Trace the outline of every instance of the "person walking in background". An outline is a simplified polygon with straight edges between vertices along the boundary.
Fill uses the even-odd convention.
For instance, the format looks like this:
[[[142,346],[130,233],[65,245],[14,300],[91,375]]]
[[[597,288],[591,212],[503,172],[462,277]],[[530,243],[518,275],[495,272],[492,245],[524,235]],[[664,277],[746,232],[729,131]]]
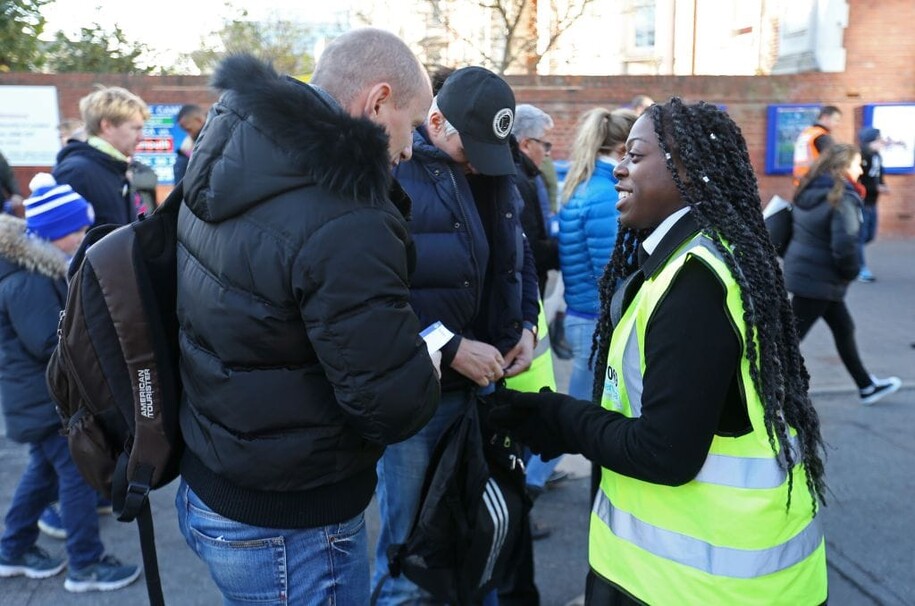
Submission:
[[[25,201],[26,219],[0,216],[0,394],[8,438],[29,445],[29,462],[15,492],[5,520],[5,527],[0,544],[0,577],[21,576],[39,579],[54,576],[70,565],[64,589],[77,592],[120,589],[136,580],[140,574],[138,566],[125,566],[112,556],[106,556],[99,535],[96,492],[84,481],[70,456],[67,439],[60,434],[61,425],[45,381],[45,368],[57,343],[58,319],[67,297],[66,277],[68,264],[93,220],[91,205],[67,185],[58,185],[48,173],[38,173],[31,182],[32,197]],[[47,506],[59,498],[69,562],[50,555],[37,546],[38,520]]]
[[[3,205],[3,212],[8,213],[21,218],[24,212],[22,205],[23,201],[18,183],[14,175],[11,167],[6,158],[0,152],[0,201]]]
[[[409,275],[417,254],[405,220],[410,202],[391,181],[391,167],[412,157],[412,129],[423,121],[432,98],[428,75],[407,45],[393,34],[367,27],[342,34],[324,49],[309,84],[279,74],[252,55],[233,55],[218,65],[212,82],[222,93],[198,141],[183,181],[184,199],[178,221],[178,261],[177,304],[184,390],[178,414],[185,445],[176,499],[179,527],[189,547],[206,564],[226,603],[280,601],[292,604],[369,604],[370,566],[364,512],[376,487],[375,465],[388,445],[407,439],[426,424],[437,408],[440,387],[435,365],[419,333],[422,328],[409,304]]]
[[[832,132],[841,121],[842,113],[836,106],[828,105],[820,109],[815,123],[802,131],[795,142],[793,158],[793,182],[796,187],[808,172],[820,154],[835,143]]]
[[[642,115],[654,102],[650,96],[643,94],[639,94],[634,96],[627,108],[632,110],[636,115],[637,117]]]
[[[613,172],[626,151],[626,140],[637,117],[630,109],[611,110],[596,108],[585,113],[580,120],[571,152],[572,159],[563,189],[563,203],[559,215],[559,242],[560,264],[565,289],[564,296],[566,304],[565,333],[573,351],[572,366],[568,394],[584,401],[590,398],[593,384],[593,371],[590,364],[592,341],[600,311],[599,282],[613,250],[617,237],[617,180]]]
[[[868,372],[861,361],[854,335],[854,323],[844,300],[850,282],[858,276],[861,267],[860,244],[863,187],[857,182],[862,173],[861,155],[857,147],[847,144],[837,144],[824,151],[802,180],[795,195],[792,216],[792,237],[784,256],[784,277],[787,290],[793,294],[792,305],[796,317],[798,338],[802,340],[819,318],[823,318],[831,330],[840,358],[858,387],[861,404],[870,405],[899,389],[902,381],[896,377],[879,379]]]
[[[553,127],[553,119],[542,110],[530,104],[517,105],[510,143],[516,171],[514,177],[514,182],[520,194],[524,205],[521,214],[521,223],[533,253],[537,272],[540,296],[543,297],[549,270],[559,269],[558,242],[549,235],[549,225],[551,213],[547,189],[539,168],[552,149],[552,143],[548,140],[548,136]]]
[[[149,111],[142,99],[125,89],[116,87],[98,89],[80,100],[80,110],[88,137],[86,141],[70,139],[58,155],[53,174],[57,182],[68,184],[94,206],[96,225],[110,224],[123,225],[136,219],[137,212],[127,176],[129,158],[134,152],[143,135],[144,122],[149,116]]]
[[[182,141],[177,151],[173,171],[175,184],[179,183],[185,174],[194,144],[206,121],[206,112],[199,106],[195,104],[182,105],[176,117],[176,121],[180,127],[187,135]]]
[[[563,394],[497,391],[489,420],[512,430],[545,458],[565,452],[583,454],[603,468],[600,486],[591,515],[586,604],[721,604],[780,603],[804,606],[823,605],[828,597],[825,541],[816,515],[825,493],[820,424],[808,395],[807,375],[791,319],[791,309],[760,209],[759,191],[745,141],[728,114],[710,104],[687,105],[674,97],[666,104],[653,106],[634,124],[626,144],[627,152],[615,170],[621,231],[601,281],[594,396],[600,407]]]
[[[885,185],[883,160],[881,154],[883,143],[879,129],[871,127],[864,127],[859,133],[859,137],[862,161],[861,165],[862,173],[858,180],[865,190],[863,201],[863,216],[860,241],[860,254],[861,268],[858,276],[858,280],[865,283],[874,281],[875,277],[867,266],[864,247],[875,239],[877,233],[878,223],[877,203],[880,193],[889,193],[889,188]]]
[[[81,120],[72,118],[63,120],[57,127],[61,148],[65,147],[71,140],[82,141],[86,141],[88,137],[86,133],[84,124]]]

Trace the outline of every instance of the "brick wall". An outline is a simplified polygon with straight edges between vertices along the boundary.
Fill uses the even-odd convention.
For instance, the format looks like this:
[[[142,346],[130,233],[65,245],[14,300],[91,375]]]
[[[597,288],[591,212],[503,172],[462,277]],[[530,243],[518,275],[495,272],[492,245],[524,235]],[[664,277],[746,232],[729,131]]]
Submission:
[[[701,76],[625,76],[603,77],[552,76],[509,76],[519,102],[534,103],[552,115],[557,125],[551,137],[555,144],[554,157],[566,159],[579,115],[594,106],[614,107],[627,103],[635,93],[645,93],[660,101],[674,94],[690,101],[704,100],[725,106],[741,128],[748,143],[751,160],[756,168],[763,202],[775,194],[789,197],[792,190],[790,176],[765,175],[766,106],[777,103],[820,103],[837,105],[845,116],[835,135],[839,141],[853,142],[861,120],[861,105],[880,102],[915,102],[915,38],[909,27],[915,20],[915,3],[910,0],[884,0],[876,10],[868,0],[850,0],[850,24],[845,33],[847,56],[846,72],[835,74],[818,73],[784,76],[731,77]],[[206,106],[215,99],[206,77],[178,76],[165,77],[77,74],[60,75],[0,73],[0,85],[57,85],[62,117],[76,117],[78,100],[92,90],[93,83],[123,86],[138,94],[149,103],[196,103]],[[915,236],[915,175],[888,175],[887,180],[892,193],[881,198],[881,235]],[[38,168],[16,168],[20,184],[24,186]]]

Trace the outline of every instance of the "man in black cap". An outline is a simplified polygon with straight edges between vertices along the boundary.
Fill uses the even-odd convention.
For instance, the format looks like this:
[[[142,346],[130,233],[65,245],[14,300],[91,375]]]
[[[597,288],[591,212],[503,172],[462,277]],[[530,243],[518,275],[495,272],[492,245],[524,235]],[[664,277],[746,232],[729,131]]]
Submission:
[[[388,573],[387,546],[405,541],[419,503],[423,481],[434,446],[448,425],[472,404],[476,395],[490,392],[495,381],[521,373],[530,366],[537,333],[538,287],[534,261],[520,223],[522,202],[512,179],[515,169],[509,141],[514,119],[515,99],[509,85],[497,75],[479,66],[459,69],[449,76],[433,101],[424,125],[414,133],[412,161],[396,167],[395,176],[413,200],[413,217],[410,227],[416,246],[417,264],[411,280],[410,301],[424,328],[440,321],[454,336],[442,348],[442,395],[438,410],[426,426],[412,438],[389,447],[377,466],[379,481],[376,493],[381,512],[381,527],[377,546],[374,586]],[[423,599],[421,589],[401,576],[383,581],[378,605],[417,603]]]

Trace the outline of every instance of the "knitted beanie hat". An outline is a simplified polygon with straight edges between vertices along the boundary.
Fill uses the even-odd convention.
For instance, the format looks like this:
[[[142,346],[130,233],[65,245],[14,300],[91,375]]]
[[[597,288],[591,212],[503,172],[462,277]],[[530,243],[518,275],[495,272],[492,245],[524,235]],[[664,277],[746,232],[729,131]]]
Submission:
[[[870,127],[864,127],[859,132],[859,139],[862,146],[866,145],[880,138],[881,134],[880,130],[876,128]]]
[[[29,232],[43,239],[51,241],[56,240],[93,224],[94,220],[94,212],[92,206],[79,194],[66,184],[58,185],[53,176],[47,173],[38,173],[29,184],[32,196],[24,201],[26,224]]]

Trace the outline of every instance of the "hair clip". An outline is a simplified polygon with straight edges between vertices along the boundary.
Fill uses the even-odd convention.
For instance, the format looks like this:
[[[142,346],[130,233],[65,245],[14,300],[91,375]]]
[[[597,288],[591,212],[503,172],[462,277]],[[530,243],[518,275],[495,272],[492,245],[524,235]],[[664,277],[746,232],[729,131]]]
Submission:
[[[666,154],[665,152],[665,158],[668,160],[670,160],[672,156],[671,155],[668,151]]]
[[[713,133],[710,134],[710,139],[714,141],[715,140],[717,140],[717,138],[715,134]]]
[[[707,176],[703,176],[702,179],[705,183],[709,183],[710,180],[709,179]]]

